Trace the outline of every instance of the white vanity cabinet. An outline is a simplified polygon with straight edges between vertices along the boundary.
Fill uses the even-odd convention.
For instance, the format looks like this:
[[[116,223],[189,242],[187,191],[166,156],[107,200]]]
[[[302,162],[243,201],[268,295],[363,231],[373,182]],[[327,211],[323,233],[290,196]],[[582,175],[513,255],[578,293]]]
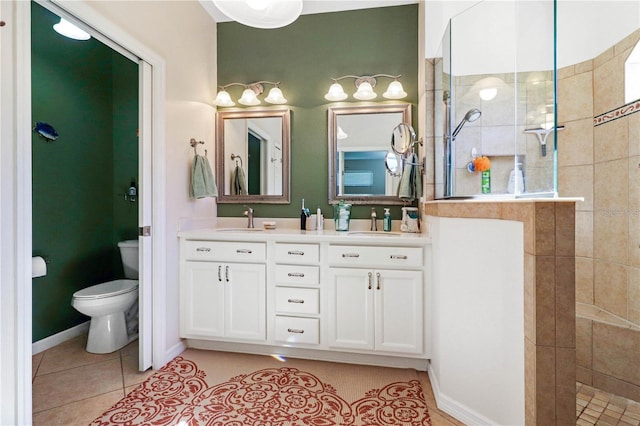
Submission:
[[[419,247],[399,247],[332,245],[329,248],[329,267],[328,305],[330,327],[329,334],[329,346],[333,348],[404,354],[421,354],[424,350],[424,320],[423,255],[423,249]]]
[[[180,329],[182,337],[203,339],[218,338],[246,341],[264,341],[266,337],[266,244],[254,242],[234,242],[182,240],[181,244]]]
[[[425,281],[428,239],[418,234],[383,234],[333,231],[307,232],[295,229],[261,230],[217,229],[180,232],[180,332],[189,347],[207,349],[288,356],[339,362],[347,362],[426,369],[429,352],[429,310],[425,308],[429,298],[429,287]]]

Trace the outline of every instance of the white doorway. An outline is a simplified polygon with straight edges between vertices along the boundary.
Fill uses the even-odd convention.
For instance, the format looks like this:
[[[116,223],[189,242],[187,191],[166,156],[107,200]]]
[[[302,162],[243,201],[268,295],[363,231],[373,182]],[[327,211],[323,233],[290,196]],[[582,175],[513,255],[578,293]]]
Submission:
[[[151,290],[152,274],[152,256],[153,250],[151,229],[152,221],[152,201],[153,185],[150,167],[152,135],[151,130],[152,121],[151,110],[152,101],[151,81],[152,69],[151,65],[121,46],[50,2],[44,2],[40,4],[52,14],[45,13],[37,4],[33,4],[31,13],[37,13],[39,26],[43,28],[43,20],[50,16],[56,19],[63,18],[90,34],[92,40],[88,40],[92,49],[100,49],[100,52],[112,52],[112,62],[117,58],[121,61],[127,62],[138,68],[138,88],[132,87],[128,90],[137,90],[137,96],[133,94],[133,99],[137,99],[138,121],[138,135],[137,140],[131,140],[129,145],[133,144],[134,153],[137,145],[138,168],[136,176],[132,177],[132,186],[137,180],[138,192],[134,206],[137,206],[137,227],[140,231],[130,228],[136,225],[135,221],[127,226],[127,239],[133,238],[132,231],[139,234],[139,290],[138,304],[139,328],[138,336],[139,368],[142,372],[152,366],[152,339],[151,302],[153,294]],[[41,28],[34,28],[31,44],[35,46],[40,46],[51,38],[58,39],[58,35],[45,23],[46,31]],[[32,58],[32,76],[42,76],[42,67],[47,70],[47,75],[57,68],[50,59],[45,59],[47,64],[43,64],[39,55]],[[66,88],[68,92],[74,92],[79,94],[78,102],[89,97],[85,95],[87,89],[74,89],[75,84]],[[46,161],[37,169],[33,169],[33,181],[42,181],[43,176],[38,173],[41,168],[47,168]],[[99,144],[79,143],[85,146],[87,150],[83,156],[88,159],[90,155]],[[39,110],[47,115],[52,115],[52,111],[39,107],[40,104],[48,104],[41,98],[39,104],[33,104],[33,111]],[[38,93],[42,93],[42,83],[32,89],[34,102],[39,99]],[[42,219],[43,215],[42,207],[36,210],[33,203],[32,222],[36,216]],[[92,180],[91,176],[78,176],[74,179],[78,182]],[[81,57],[80,63],[89,63],[95,55],[89,54],[86,58]],[[40,232],[31,236],[40,240],[40,234],[50,232],[39,226]],[[58,49],[68,45],[64,43],[52,45],[51,49]],[[64,114],[57,116],[59,120],[74,120]],[[100,70],[96,69],[97,73],[110,68],[102,64]],[[112,72],[102,76],[109,82],[110,75],[116,75]],[[109,94],[113,90],[111,85],[106,85],[105,89]],[[93,198],[93,204],[99,203],[103,197]],[[79,46],[77,40],[72,46],[74,53]],[[79,214],[74,212],[78,209],[73,209],[64,216]],[[73,73],[64,71],[62,78]],[[55,249],[56,243],[49,238],[50,243]],[[115,116],[111,119],[116,127],[119,120],[113,121]],[[67,135],[67,139],[73,138],[72,134]],[[64,221],[59,221],[60,225],[64,227]],[[84,147],[76,146],[76,151]],[[54,151],[50,151],[50,155],[55,155]],[[32,196],[42,193],[34,192]],[[96,112],[99,107],[91,110]],[[38,117],[31,118],[37,121]],[[122,144],[123,149],[128,149]],[[67,140],[67,144],[73,141]],[[54,77],[53,81],[59,80]],[[78,193],[79,198],[83,195]],[[56,253],[61,250],[54,250]],[[32,53],[37,52],[32,49]],[[33,247],[37,249],[42,247]]]
[[[1,17],[7,21],[1,39],[0,59],[3,67],[0,73],[1,125],[0,168],[2,172],[2,193],[4,201],[0,213],[2,241],[1,282],[3,296],[0,302],[0,324],[2,328],[0,354],[4,366],[1,371],[0,398],[0,423],[15,424],[31,424],[31,418],[31,265],[29,258],[32,252],[31,209],[31,121],[30,3],[19,1],[0,2]],[[147,193],[148,199],[141,200],[140,225],[150,227],[152,237],[141,238],[142,267],[141,283],[141,325],[145,330],[144,343],[139,344],[142,350],[141,362],[159,369],[165,362],[165,325],[162,319],[162,311],[165,305],[165,218],[164,214],[165,196],[164,126],[165,116],[165,64],[162,58],[98,14],[89,5],[79,2],[54,3],[47,1],[38,2],[45,7],[56,7],[71,20],[92,29],[133,54],[144,64],[140,66],[140,190]]]

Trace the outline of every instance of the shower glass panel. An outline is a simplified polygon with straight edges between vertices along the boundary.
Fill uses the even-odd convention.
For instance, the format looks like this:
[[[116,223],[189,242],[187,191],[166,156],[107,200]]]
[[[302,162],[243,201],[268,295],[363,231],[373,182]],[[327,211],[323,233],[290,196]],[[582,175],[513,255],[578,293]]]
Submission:
[[[435,60],[436,74],[436,150],[436,198],[461,197],[553,197],[557,195],[556,133],[555,68],[555,21],[553,0],[534,1],[481,1],[451,19],[442,41],[442,59]],[[490,161],[490,172],[482,174],[483,162],[474,160],[485,155]],[[488,192],[486,186],[487,173],[491,183]]]

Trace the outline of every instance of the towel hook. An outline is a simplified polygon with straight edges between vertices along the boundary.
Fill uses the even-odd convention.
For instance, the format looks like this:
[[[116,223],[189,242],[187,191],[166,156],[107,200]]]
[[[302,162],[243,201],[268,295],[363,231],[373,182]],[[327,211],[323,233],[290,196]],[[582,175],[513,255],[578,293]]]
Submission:
[[[238,162],[237,160],[239,159],[240,161],[240,167],[244,168],[243,167],[243,163],[242,159],[240,155],[236,155],[232,153],[231,154],[230,158],[233,160],[236,160],[236,166]]]
[[[190,145],[193,147],[195,155],[197,155],[197,148],[196,148],[198,144],[203,144],[204,146],[204,141],[197,141],[193,138],[191,138],[190,141]],[[207,151],[205,148],[205,156],[207,156]]]

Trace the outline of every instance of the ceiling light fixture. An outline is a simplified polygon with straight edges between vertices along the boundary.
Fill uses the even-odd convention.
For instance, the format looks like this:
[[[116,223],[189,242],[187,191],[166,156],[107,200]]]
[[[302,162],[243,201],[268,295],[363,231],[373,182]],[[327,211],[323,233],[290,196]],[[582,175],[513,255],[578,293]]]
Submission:
[[[302,0],[212,0],[213,4],[226,16],[235,21],[247,26],[264,29],[270,29],[283,27],[292,23],[300,16],[303,6]]]
[[[374,99],[378,96],[374,90],[377,82],[376,78],[384,77],[393,79],[382,96],[387,99],[401,99],[407,96],[407,94],[398,80],[402,75],[395,76],[384,74],[378,74],[371,76],[362,76],[348,75],[336,78],[332,78],[333,82],[324,98],[330,101],[340,101],[345,100],[348,96],[345,92],[342,86],[338,81],[348,78],[355,78],[354,84],[358,90],[352,96],[359,100],[370,100]]]
[[[223,86],[219,86],[221,90],[217,94],[215,101],[214,100],[215,105],[222,107],[230,107],[235,105],[230,95],[226,90],[228,87],[235,86],[243,86],[244,90],[238,102],[243,105],[250,106],[255,106],[261,103],[258,96],[264,92],[264,88],[263,84],[270,84],[275,86],[270,89],[267,97],[264,98],[265,102],[273,104],[285,104],[287,101],[279,87],[280,82],[258,81],[258,82],[246,84],[244,83],[230,83]]]
[[[77,40],[82,40],[82,41],[90,39],[91,37],[90,35],[65,19],[61,18],[59,23],[53,25],[53,29],[60,34],[66,37]]]

